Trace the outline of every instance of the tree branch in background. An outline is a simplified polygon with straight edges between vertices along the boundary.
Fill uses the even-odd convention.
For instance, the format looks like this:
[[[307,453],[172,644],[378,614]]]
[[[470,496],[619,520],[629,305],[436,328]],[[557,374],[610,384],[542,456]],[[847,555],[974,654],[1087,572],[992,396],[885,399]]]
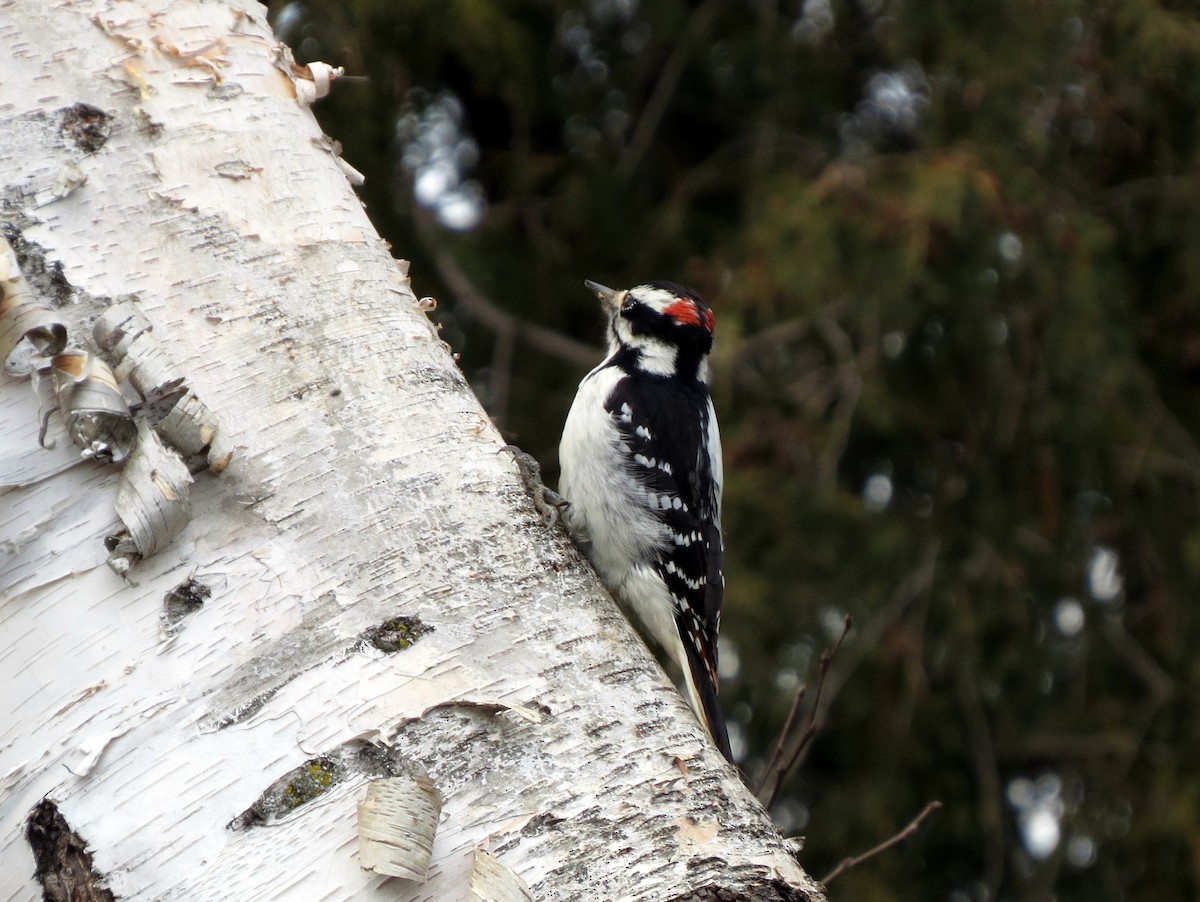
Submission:
[[[920,559],[912,571],[899,583],[888,602],[861,630],[855,644],[834,663],[832,652],[827,665],[823,654],[817,693],[814,697],[805,731],[787,740],[789,762],[777,779],[765,772],[754,791],[761,802],[769,807],[777,795],[784,776],[799,763],[811,737],[805,738],[811,728],[813,735],[820,730],[830,706],[859,665],[879,642],[886,631],[897,623],[915,600],[929,591],[933,583],[940,543],[937,539],[931,539],[923,548]],[[835,652],[841,648],[844,633],[831,651]]]
[[[917,831],[924,820],[933,812],[942,807],[942,802],[936,800],[928,803],[922,810],[909,824],[896,834],[869,850],[857,856],[845,858],[828,874],[819,881],[826,886],[842,873],[901,842],[910,837]]]
[[[1128,666],[1131,673],[1144,683],[1149,693],[1149,697],[1136,713],[1136,717],[1130,719],[1128,733],[1132,741],[1123,758],[1126,775],[1139,759],[1143,746],[1158,713],[1176,691],[1176,684],[1172,677],[1136,639],[1118,618],[1104,617],[1102,621],[1103,634],[1114,650]]]
[[[853,625],[853,618],[847,614],[841,634],[833,645],[822,653],[815,693],[805,726],[785,760],[783,754],[794,718],[807,690],[806,684],[800,687],[788,718],[776,744],[776,748],[755,791],[756,795],[765,807],[769,808],[773,803],[785,778],[795,766],[804,750],[818,730],[816,718],[829,668]]]
[[[791,733],[792,725],[807,693],[808,683],[802,683],[798,688],[788,715],[778,737],[771,755],[756,788],[756,792],[762,787],[766,780],[767,775],[775,771],[783,754],[787,739]]]
[[[708,0],[693,11],[687,25],[663,67],[658,80],[642,111],[629,142],[622,154],[618,167],[621,173],[627,176],[635,170],[652,143],[659,124],[681,79],[684,67],[693,49],[712,21],[720,0]]]
[[[815,327],[834,353],[837,360],[838,390],[829,431],[830,435],[818,458],[816,484],[818,491],[830,496],[838,490],[837,470],[850,435],[851,426],[862,392],[864,380],[858,369],[858,356],[855,352],[853,340],[833,316],[820,316],[814,319]]]
[[[757,332],[742,337],[726,354],[732,368],[743,366],[756,356],[807,336],[812,330],[811,321],[807,318],[793,318],[776,323]]]
[[[589,368],[601,359],[602,350],[545,327],[529,322],[503,310],[488,298],[472,281],[451,254],[437,243],[431,234],[433,227],[428,215],[419,211],[416,215],[418,235],[432,259],[439,276],[453,294],[455,301],[474,316],[480,323],[494,332],[525,343],[539,351],[573,365]]]
[[[755,391],[764,391],[764,382],[755,365],[760,358],[771,360],[784,353],[796,376],[789,377],[797,404],[810,411],[814,418],[823,417],[823,411],[836,402],[840,394],[842,377],[840,367],[829,375],[829,368],[815,347],[816,341],[808,341],[812,349],[798,349],[788,345],[821,336],[817,324],[836,320],[853,307],[847,299],[838,299],[800,317],[787,319],[717,347],[718,364],[728,371],[731,377]]]
[[[981,880],[988,893],[988,898],[995,898],[1002,881],[1006,854],[1005,850],[1003,786],[995,748],[985,709],[978,688],[979,678],[970,662],[965,662],[956,673],[956,690],[959,707],[966,731],[972,766],[978,784],[979,798],[978,821],[982,836],[983,872]]]

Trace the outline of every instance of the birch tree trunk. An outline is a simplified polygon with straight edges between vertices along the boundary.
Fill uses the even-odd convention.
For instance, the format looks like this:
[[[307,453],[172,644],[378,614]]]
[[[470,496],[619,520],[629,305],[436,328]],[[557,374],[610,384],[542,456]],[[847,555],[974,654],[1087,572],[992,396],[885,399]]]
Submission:
[[[0,228],[13,249],[4,286],[19,308],[0,321],[0,345],[28,332],[39,353],[82,351],[37,359],[29,374],[18,347],[0,384],[0,901],[79,899],[821,899],[766,816],[718,754],[570,544],[540,522],[495,432],[354,196],[348,171],[311,116],[312,73],[296,72],[251,0],[0,0]],[[132,417],[96,415],[104,383],[103,359],[134,404]],[[50,405],[45,450],[34,383]],[[90,448],[84,458],[68,427]]]

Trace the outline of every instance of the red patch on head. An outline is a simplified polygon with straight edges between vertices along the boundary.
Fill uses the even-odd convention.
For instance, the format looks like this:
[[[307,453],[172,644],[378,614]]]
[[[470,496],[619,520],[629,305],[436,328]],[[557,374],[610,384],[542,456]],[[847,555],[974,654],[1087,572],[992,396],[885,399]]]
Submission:
[[[669,316],[677,322],[681,324],[698,326],[702,325],[701,315],[696,304],[689,300],[678,300],[664,308],[663,313]],[[711,312],[705,311],[703,315],[703,325],[711,332],[713,328],[713,318]]]

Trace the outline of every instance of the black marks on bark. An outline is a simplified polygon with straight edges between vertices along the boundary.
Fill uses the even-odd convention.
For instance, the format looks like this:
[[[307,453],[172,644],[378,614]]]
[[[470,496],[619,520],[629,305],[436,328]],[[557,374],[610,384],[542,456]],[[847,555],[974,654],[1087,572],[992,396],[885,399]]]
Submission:
[[[193,578],[189,579],[169,591],[164,598],[164,607],[161,615],[164,631],[169,635],[175,635],[182,627],[182,620],[188,615],[197,612],[212,595],[212,588]]]
[[[61,111],[62,118],[60,132],[64,140],[90,154],[96,153],[107,141],[111,131],[111,117],[103,111],[86,103],[78,103]]]
[[[92,858],[82,838],[73,831],[53,801],[45,797],[33,809],[26,824],[26,837],[32,850],[36,865],[35,876],[43,888],[43,902],[115,902],[115,896],[103,885],[105,877],[94,870]]]
[[[36,243],[26,240],[22,232],[14,224],[6,223],[0,229],[13,249],[22,273],[38,296],[55,308],[69,306],[84,300],[87,296],[68,281],[60,261],[48,259],[44,249]]]
[[[732,866],[722,858],[716,857],[691,859],[687,864],[689,875],[695,882],[696,888],[684,894],[672,897],[668,902],[813,902],[818,898],[771,875],[765,868],[755,865]]]
[[[546,833],[563,823],[565,819],[549,812],[544,812],[531,818],[519,831],[523,837],[535,837]]]
[[[812,902],[816,898],[791,886],[781,879],[768,879],[761,877],[735,887],[710,884],[671,898],[668,902]]]

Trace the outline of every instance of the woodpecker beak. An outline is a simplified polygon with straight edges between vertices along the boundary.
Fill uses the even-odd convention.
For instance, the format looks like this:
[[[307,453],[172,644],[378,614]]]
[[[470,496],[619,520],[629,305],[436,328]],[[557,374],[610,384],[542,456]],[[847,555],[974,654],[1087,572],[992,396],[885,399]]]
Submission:
[[[584,285],[598,297],[607,312],[612,312],[618,309],[620,292],[607,287],[591,280],[585,280]]]

